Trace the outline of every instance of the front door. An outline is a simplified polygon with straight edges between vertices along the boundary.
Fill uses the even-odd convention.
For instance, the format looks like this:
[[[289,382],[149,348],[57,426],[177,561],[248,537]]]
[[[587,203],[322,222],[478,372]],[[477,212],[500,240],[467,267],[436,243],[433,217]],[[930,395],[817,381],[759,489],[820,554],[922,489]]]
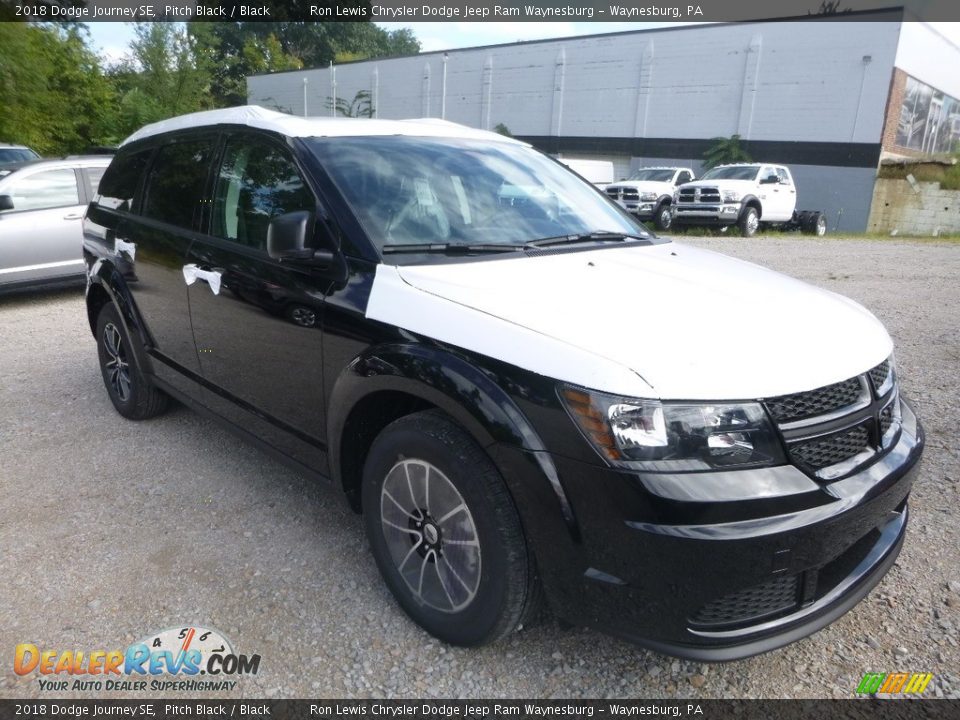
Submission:
[[[245,428],[256,421],[256,434],[282,451],[321,471],[326,461],[321,322],[324,297],[331,283],[310,269],[273,260],[267,255],[267,228],[272,217],[304,209],[316,215],[316,201],[287,148],[266,137],[249,133],[226,135],[214,183],[208,233],[194,241],[183,271],[188,290],[194,336],[204,380],[227,402],[216,405],[217,412]]]

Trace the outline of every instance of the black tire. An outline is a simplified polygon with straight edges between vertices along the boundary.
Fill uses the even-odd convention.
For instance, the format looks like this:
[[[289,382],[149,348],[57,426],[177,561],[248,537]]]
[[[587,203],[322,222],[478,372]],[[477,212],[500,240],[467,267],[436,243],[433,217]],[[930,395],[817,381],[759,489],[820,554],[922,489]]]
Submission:
[[[673,223],[673,217],[671,211],[671,207],[669,202],[665,201],[656,207],[653,218],[656,229],[663,231],[669,230]]]
[[[803,222],[801,228],[803,233],[820,237],[824,236],[827,230],[826,223],[826,218],[823,213],[817,211],[813,211],[805,214],[803,218]]]
[[[741,236],[747,238],[755,236],[759,227],[759,216],[756,208],[748,206],[741,214],[737,224],[740,230]]]
[[[488,457],[466,432],[439,411],[424,411],[400,419],[387,426],[374,441],[365,463],[362,481],[363,520],[373,553],[384,580],[401,607],[419,626],[446,643],[463,646],[480,646],[504,637],[537,613],[540,595],[534,562],[528,550],[518,514],[504,482]],[[408,491],[403,497],[394,498],[393,492]]]
[[[131,342],[116,307],[108,302],[100,311],[97,321],[96,335],[100,370],[110,399],[117,411],[126,418],[134,420],[144,420],[160,414],[168,407],[169,397],[153,386],[142,372]]]

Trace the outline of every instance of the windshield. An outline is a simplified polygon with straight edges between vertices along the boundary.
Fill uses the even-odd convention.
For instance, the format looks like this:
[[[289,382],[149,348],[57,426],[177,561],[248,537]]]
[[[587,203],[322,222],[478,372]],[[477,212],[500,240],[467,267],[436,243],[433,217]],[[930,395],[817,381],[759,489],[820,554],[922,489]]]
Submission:
[[[40,158],[35,152],[26,148],[0,148],[0,163],[16,163]]]
[[[380,253],[392,246],[435,244],[454,246],[483,244],[518,248],[534,240],[601,232],[650,238],[646,229],[561,164],[528,147],[511,143],[453,138],[379,137],[315,138],[307,142],[354,211]]]
[[[716,167],[706,172],[701,178],[701,180],[721,179],[740,180],[746,180],[751,181],[755,179],[758,173],[760,168],[756,166],[726,166],[724,167]]]
[[[675,170],[669,169],[641,169],[631,174],[628,180],[647,181],[668,182],[672,181]]]

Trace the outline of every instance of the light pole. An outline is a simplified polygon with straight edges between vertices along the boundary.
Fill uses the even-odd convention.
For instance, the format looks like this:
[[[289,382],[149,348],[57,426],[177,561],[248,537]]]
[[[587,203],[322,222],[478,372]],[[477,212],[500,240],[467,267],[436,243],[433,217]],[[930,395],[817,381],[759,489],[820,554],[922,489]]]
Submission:
[[[303,101],[304,107],[303,114],[305,118],[308,117],[307,99],[308,95],[308,78],[304,76],[303,81]]]
[[[443,56],[442,81],[441,96],[441,119],[445,119],[446,115],[446,105],[447,83],[447,73],[448,53],[444,51]]]

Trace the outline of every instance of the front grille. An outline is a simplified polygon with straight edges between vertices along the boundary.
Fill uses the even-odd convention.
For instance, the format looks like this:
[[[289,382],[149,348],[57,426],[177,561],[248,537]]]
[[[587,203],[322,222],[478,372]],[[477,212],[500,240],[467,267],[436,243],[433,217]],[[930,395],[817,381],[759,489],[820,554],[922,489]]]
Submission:
[[[767,403],[768,409],[775,421],[782,423],[830,413],[855,404],[860,397],[861,385],[858,376],[844,381],[810,391],[792,394],[769,399]]]
[[[611,198],[626,201],[639,201],[639,194],[636,190],[627,188],[619,188],[613,187],[611,188],[607,188],[606,192]]]
[[[700,608],[690,620],[693,625],[704,628],[710,627],[715,628],[750,623],[766,617],[794,610],[798,604],[799,575],[776,577],[763,584],[712,601]]]
[[[719,204],[721,201],[720,191],[716,188],[681,188],[679,192],[678,203],[712,203]]]
[[[868,371],[875,389],[878,393],[886,381],[890,373],[891,368],[889,360],[887,360]]]
[[[814,471],[849,460],[865,450],[871,449],[869,442],[870,436],[868,429],[862,424],[851,429],[832,435],[794,444],[789,447],[789,452],[791,456],[798,464]]]

